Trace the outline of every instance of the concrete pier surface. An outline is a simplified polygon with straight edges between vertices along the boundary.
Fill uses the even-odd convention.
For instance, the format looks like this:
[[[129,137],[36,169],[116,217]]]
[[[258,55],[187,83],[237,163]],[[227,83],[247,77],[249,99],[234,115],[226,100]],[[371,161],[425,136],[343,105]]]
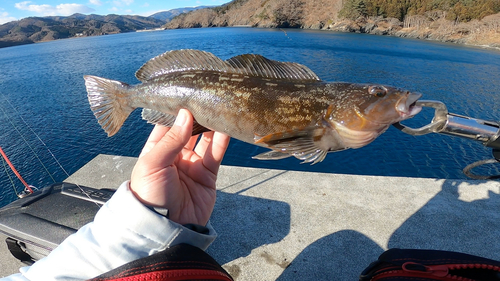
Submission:
[[[406,248],[433,249],[457,251],[500,260],[500,181],[450,180],[315,173],[227,166],[222,166],[219,173],[217,200],[211,221],[219,236],[207,251],[237,280],[358,280],[359,273],[388,248]],[[97,188],[115,188],[129,177],[136,158],[100,155],[64,181]]]

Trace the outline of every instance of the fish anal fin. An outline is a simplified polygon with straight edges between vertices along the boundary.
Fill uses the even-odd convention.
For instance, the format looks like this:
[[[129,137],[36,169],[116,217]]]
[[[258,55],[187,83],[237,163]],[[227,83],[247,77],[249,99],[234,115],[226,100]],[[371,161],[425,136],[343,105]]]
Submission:
[[[144,108],[142,112],[142,118],[152,124],[157,124],[162,125],[168,127],[172,127],[175,121],[176,117],[175,115],[165,113],[152,109]],[[193,126],[192,136],[200,134],[206,132],[211,131],[211,130],[199,124],[198,122],[194,121]]]
[[[202,133],[211,131],[211,130],[201,125],[195,121],[194,122],[193,127],[192,136],[198,135]]]
[[[175,121],[176,116],[171,114],[167,114],[159,111],[147,108],[142,109],[142,118],[148,122],[149,123],[162,125],[168,127],[172,127]]]
[[[277,160],[287,158],[292,156],[293,155],[277,151],[272,150],[254,156],[252,157],[253,159],[262,160]]]

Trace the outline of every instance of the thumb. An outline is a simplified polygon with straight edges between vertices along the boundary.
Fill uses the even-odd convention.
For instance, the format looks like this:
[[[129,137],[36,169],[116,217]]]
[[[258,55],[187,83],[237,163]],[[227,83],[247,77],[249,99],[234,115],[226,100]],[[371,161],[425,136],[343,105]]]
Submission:
[[[177,156],[188,142],[191,137],[193,122],[193,118],[189,111],[185,109],[181,109],[178,113],[176,120],[171,128],[159,141],[148,154],[152,156],[148,161],[154,165],[159,165],[156,167],[165,167],[173,164]]]

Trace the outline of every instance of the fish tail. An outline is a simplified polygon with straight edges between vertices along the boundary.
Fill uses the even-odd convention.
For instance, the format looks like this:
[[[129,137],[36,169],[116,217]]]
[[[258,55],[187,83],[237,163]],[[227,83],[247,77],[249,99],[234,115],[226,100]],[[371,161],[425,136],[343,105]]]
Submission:
[[[98,121],[98,122],[108,135],[110,137],[117,133],[131,112],[136,109],[128,105],[128,97],[131,93],[131,86],[125,83],[94,76],[88,75],[84,76],[86,88],[88,93],[88,98],[91,109]]]

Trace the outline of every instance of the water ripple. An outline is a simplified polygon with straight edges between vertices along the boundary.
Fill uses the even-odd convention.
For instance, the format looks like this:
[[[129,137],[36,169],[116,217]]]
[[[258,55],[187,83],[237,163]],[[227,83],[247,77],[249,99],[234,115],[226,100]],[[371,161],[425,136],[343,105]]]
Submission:
[[[211,28],[142,33],[133,33],[55,41],[0,49],[0,108],[7,113],[0,112],[0,144],[29,183],[42,186],[52,182],[49,173],[59,182],[66,177],[47,151],[47,147],[52,151],[68,172],[73,172],[100,153],[137,156],[152,127],[140,119],[140,113],[135,111],[116,136],[109,139],[96,122],[89,108],[82,76],[88,74],[106,77],[132,84],[139,83],[133,74],[147,60],[168,50],[189,48],[209,51],[224,59],[244,53],[258,53],[275,60],[300,62],[308,66],[324,80],[387,84],[422,92],[425,99],[436,99],[446,103],[451,112],[488,120],[499,120],[498,111],[500,103],[500,54],[495,51],[449,44],[388,37],[318,31],[291,30],[284,31],[269,29],[227,28]],[[435,135],[412,137],[391,128],[367,147],[329,154],[324,162],[313,166],[300,164],[299,160],[291,158],[277,161],[258,161],[250,158],[266,150],[233,139],[223,164],[255,167],[352,174],[463,179],[462,168],[474,161],[491,158],[491,152],[477,143],[447,136]],[[15,198],[8,176],[0,166],[0,207]],[[408,124],[425,124],[432,115],[432,111],[420,114]],[[22,121],[21,116],[47,145],[42,146]],[[500,173],[498,166],[487,166],[476,171],[488,173]],[[31,145],[48,170],[47,174],[28,147]],[[28,142],[24,142],[14,127],[18,128]],[[14,108],[3,101],[10,100]],[[22,188],[17,181],[16,189]]]

